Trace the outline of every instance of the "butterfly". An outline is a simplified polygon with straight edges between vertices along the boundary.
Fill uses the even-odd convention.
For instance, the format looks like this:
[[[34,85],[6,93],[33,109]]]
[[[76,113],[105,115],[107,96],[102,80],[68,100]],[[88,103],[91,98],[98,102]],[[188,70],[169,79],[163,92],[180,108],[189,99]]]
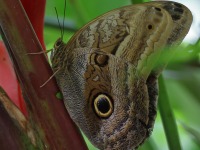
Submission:
[[[72,119],[94,145],[100,149],[135,149],[144,142],[147,137],[151,134],[155,120],[157,109],[158,86],[157,79],[166,65],[165,63],[155,68],[155,65],[159,60],[165,46],[169,46],[179,45],[189,30],[192,20],[192,15],[189,9],[183,5],[172,1],[156,1],[122,7],[111,11],[100,16],[93,20],[77,31],[66,45],[60,37],[56,42],[52,54],[52,68],[55,73],[56,79],[64,98],[64,103]]]

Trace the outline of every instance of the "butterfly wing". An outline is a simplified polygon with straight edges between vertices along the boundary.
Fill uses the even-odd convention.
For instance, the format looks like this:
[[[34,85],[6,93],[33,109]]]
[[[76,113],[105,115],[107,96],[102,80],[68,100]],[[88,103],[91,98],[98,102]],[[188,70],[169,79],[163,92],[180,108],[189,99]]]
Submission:
[[[54,71],[59,70],[55,77],[64,96],[64,101],[71,117],[87,136],[95,146],[101,149],[128,149],[138,147],[148,136],[153,126],[156,112],[157,94],[157,77],[164,68],[155,69],[154,66],[159,59],[161,48],[167,45],[173,45],[179,43],[184,37],[188,31],[192,20],[191,12],[183,5],[173,2],[151,2],[141,4],[123,7],[109,12],[97,18],[80,29],[71,39],[67,45],[58,48],[54,53],[52,60],[52,67]]]

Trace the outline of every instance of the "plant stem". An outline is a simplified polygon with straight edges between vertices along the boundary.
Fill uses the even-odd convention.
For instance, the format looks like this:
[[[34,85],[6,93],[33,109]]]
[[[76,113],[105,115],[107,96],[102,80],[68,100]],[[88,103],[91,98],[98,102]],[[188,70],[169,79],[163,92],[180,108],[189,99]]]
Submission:
[[[159,78],[159,93],[158,106],[160,113],[164,128],[166,137],[167,139],[168,145],[170,150],[181,150],[181,147],[178,132],[176,123],[172,109],[170,105],[170,104],[167,92],[165,85],[165,84],[162,74]]]
[[[36,138],[36,145],[41,149],[69,149],[73,150],[78,149],[86,150],[87,148],[83,139],[78,129],[73,122],[69,116],[63,102],[56,98],[56,94],[59,90],[56,83],[55,79],[51,79],[45,86],[41,88],[40,86],[51,77],[53,73],[47,60],[44,54],[36,55],[31,55],[28,53],[35,53],[43,51],[41,46],[34,32],[19,0],[0,0],[0,22],[1,32],[3,39],[11,58],[21,84],[26,101],[27,107],[29,114],[27,118],[30,122],[32,129],[34,129],[34,135]],[[8,136],[7,134],[2,136]],[[2,142],[8,142],[7,140]],[[7,143],[8,146],[11,143]]]

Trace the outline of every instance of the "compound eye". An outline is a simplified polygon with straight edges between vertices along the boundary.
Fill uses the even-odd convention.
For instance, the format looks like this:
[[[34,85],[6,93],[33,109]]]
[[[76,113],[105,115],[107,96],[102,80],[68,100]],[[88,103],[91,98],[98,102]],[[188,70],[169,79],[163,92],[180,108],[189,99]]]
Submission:
[[[60,38],[55,42],[54,47],[56,49],[62,45],[63,43],[62,39]]]
[[[107,118],[112,114],[113,110],[113,104],[110,98],[104,94],[101,94],[97,96],[94,100],[94,109],[97,115],[102,118]]]

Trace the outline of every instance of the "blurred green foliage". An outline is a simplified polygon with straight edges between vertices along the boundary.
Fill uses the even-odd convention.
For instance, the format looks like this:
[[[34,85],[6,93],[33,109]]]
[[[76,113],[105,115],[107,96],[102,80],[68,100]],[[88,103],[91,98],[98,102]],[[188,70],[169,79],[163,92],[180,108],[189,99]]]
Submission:
[[[181,149],[186,150],[200,150],[200,81],[200,57],[199,51],[200,49],[200,42],[198,41],[197,43],[192,45],[185,43],[176,49],[175,55],[164,72],[164,75],[163,75],[165,83],[166,91],[164,91],[168,98],[162,96],[159,103],[167,101],[169,105],[163,105],[158,112],[152,136],[138,149],[143,150],[161,150],[174,149],[169,147],[167,143],[166,136],[175,136],[174,131],[171,127],[174,128],[173,124],[173,120],[168,119],[167,114],[164,115],[165,117],[161,119],[161,116],[163,117],[163,113],[170,111],[173,116],[174,114],[175,122],[175,128],[178,127],[178,135],[180,139]],[[66,43],[74,33],[74,30],[78,29],[82,26],[96,17],[106,12],[125,5],[129,5],[133,2],[134,3],[142,3],[142,0],[132,0],[132,2],[129,0],[67,0],[67,5],[66,16],[65,20],[68,27],[66,27],[64,39]],[[53,18],[54,24],[58,24],[57,23],[56,15],[54,7],[57,7],[59,19],[61,23],[64,16],[64,0],[57,1],[55,0],[48,0],[46,10],[46,21]],[[60,38],[60,28],[55,25],[50,26],[46,24],[44,33],[45,37],[45,41],[48,49],[52,48],[54,43],[59,36]],[[95,149],[86,138],[88,146],[90,150],[95,150]],[[165,127],[169,127],[168,130],[164,130],[162,121],[164,118]],[[179,142],[177,140],[173,140],[171,144],[175,144]],[[160,117],[160,112],[162,114]]]

